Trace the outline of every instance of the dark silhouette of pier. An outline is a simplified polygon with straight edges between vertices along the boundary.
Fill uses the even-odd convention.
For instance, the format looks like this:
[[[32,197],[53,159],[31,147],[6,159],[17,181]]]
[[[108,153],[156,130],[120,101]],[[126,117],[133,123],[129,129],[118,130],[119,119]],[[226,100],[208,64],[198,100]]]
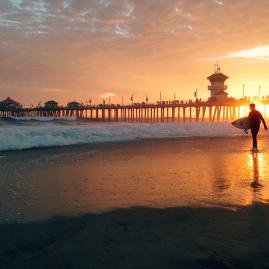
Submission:
[[[154,121],[164,122],[168,121],[177,122],[195,121],[197,122],[206,120],[210,121],[231,120],[240,117],[240,110],[244,107],[248,106],[251,101],[250,99],[234,99],[230,99],[222,102],[203,101],[199,100],[193,101],[165,101],[154,103],[135,103],[126,105],[114,104],[85,105],[69,106],[54,106],[44,107],[40,106],[27,108],[19,107],[10,107],[0,108],[0,117],[68,117],[75,117],[85,119],[101,121],[120,121],[141,122],[145,121],[149,122]],[[253,100],[263,106],[269,105],[269,99],[265,98],[261,100]],[[264,109],[264,114],[266,113],[266,109]]]

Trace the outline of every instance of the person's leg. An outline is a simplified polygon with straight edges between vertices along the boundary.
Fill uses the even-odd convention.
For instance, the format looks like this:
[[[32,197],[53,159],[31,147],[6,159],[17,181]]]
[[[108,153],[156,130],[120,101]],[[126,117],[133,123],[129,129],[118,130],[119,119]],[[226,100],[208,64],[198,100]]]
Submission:
[[[255,130],[253,129],[251,129],[252,141],[252,149],[254,149],[257,141],[256,142]]]
[[[256,131],[253,135],[253,148],[257,149],[257,133]]]
[[[257,135],[259,131],[259,129],[257,128],[253,129],[251,129],[251,132],[253,140],[253,149],[257,149]]]

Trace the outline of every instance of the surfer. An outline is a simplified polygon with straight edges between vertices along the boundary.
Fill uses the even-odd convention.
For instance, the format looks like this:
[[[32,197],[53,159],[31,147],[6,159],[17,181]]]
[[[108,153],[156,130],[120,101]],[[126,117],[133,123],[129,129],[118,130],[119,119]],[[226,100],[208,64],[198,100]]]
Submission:
[[[262,121],[265,130],[267,130],[268,129],[264,119],[262,115],[259,111],[255,109],[255,105],[256,104],[252,103],[249,105],[250,111],[248,117],[249,119],[251,132],[253,140],[253,145],[252,149],[253,151],[257,151],[257,137],[260,127],[260,122]]]

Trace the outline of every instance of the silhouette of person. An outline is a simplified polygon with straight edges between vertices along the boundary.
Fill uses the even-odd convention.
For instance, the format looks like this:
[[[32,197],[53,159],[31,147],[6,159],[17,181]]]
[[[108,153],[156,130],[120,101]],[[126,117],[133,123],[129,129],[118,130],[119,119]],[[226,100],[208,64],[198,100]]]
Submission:
[[[257,151],[257,137],[260,127],[260,123],[262,120],[262,122],[266,131],[268,129],[264,119],[262,115],[259,111],[255,109],[255,105],[256,104],[252,103],[249,105],[250,111],[248,117],[249,119],[251,132],[253,141],[253,145],[252,149],[253,151]]]

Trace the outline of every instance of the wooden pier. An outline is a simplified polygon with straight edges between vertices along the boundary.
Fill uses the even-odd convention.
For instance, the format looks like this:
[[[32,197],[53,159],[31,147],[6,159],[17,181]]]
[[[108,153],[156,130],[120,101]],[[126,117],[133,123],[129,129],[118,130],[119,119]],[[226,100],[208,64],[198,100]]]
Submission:
[[[0,117],[56,117],[75,117],[85,119],[100,121],[119,121],[142,122],[165,122],[169,121],[173,122],[210,121],[232,120],[241,116],[244,109],[246,109],[250,102],[247,99],[242,101],[232,101],[224,103],[200,102],[172,102],[160,102],[153,104],[139,103],[127,105],[88,105],[77,108],[60,107],[54,108],[35,107],[31,108],[18,108],[0,109]],[[269,100],[263,100],[258,102],[264,107],[264,113],[265,115],[267,105],[269,105]]]

